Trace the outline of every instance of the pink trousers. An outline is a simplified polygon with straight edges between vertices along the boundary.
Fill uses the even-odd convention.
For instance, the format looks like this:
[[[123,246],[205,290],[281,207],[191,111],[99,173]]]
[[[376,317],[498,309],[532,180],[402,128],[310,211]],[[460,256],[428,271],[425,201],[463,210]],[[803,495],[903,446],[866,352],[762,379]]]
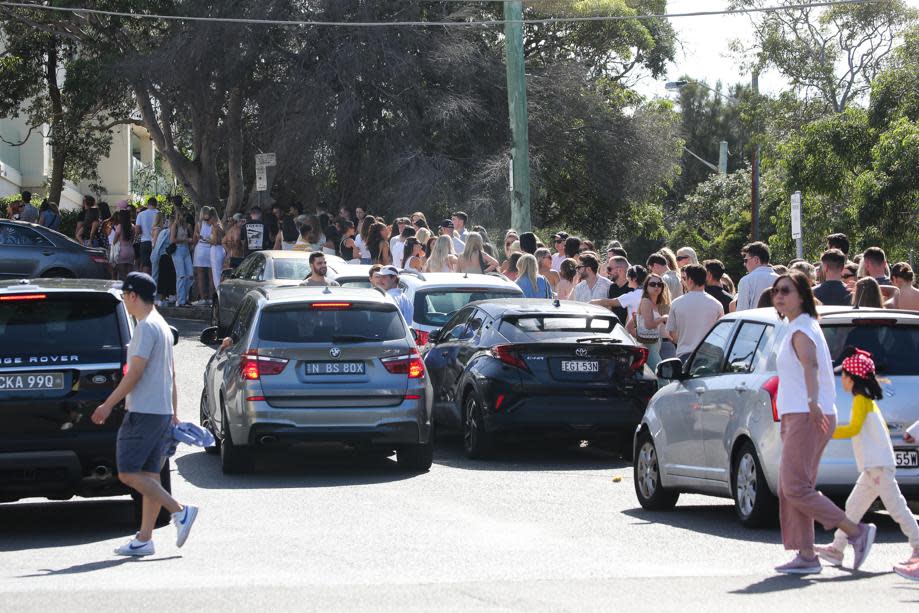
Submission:
[[[798,550],[812,548],[815,540],[814,522],[818,521],[828,530],[836,527],[847,518],[842,510],[815,489],[819,463],[823,452],[833,433],[836,423],[836,416],[828,416],[829,426],[827,434],[820,432],[808,413],[790,413],[782,416],[780,432],[783,445],[780,463],[779,485],[780,521],[783,543],[786,550]]]

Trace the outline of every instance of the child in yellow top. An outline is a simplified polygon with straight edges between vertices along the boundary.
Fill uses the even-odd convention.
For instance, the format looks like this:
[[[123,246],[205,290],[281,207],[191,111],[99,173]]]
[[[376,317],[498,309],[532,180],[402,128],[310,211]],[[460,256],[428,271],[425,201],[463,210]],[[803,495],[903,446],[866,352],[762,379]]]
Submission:
[[[861,473],[846,503],[846,517],[855,522],[859,521],[879,496],[891,517],[897,521],[912,547],[911,558],[903,564],[919,563],[919,526],[900,491],[895,478],[896,468],[893,449],[886,424],[875,401],[883,398],[883,393],[877,381],[875,365],[869,353],[856,349],[842,362],[842,388],[854,396],[850,424],[837,426],[833,439],[851,438],[856,464]],[[842,564],[847,538],[844,532],[837,530],[832,545],[814,547],[817,554],[828,563],[838,566]]]

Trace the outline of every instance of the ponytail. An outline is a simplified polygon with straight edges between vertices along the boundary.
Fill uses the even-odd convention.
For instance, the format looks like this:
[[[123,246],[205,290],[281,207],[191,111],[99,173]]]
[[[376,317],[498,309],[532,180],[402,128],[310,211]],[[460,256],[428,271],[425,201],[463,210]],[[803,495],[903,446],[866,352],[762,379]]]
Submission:
[[[858,376],[844,370],[842,371],[853,380],[853,388],[852,393],[855,395],[862,395],[873,400],[881,400],[883,397],[883,391],[875,375],[871,374],[866,376]]]

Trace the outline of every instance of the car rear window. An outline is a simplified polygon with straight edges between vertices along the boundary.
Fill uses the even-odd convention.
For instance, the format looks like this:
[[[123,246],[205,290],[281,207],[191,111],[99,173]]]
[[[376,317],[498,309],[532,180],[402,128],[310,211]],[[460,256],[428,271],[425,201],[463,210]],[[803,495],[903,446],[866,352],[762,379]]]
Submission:
[[[394,305],[364,305],[341,309],[317,309],[309,303],[267,307],[261,314],[259,329],[259,340],[286,343],[328,343],[386,341],[406,338],[406,331],[398,311]]]
[[[276,279],[291,280],[301,280],[312,274],[308,260],[286,259],[279,259],[273,260],[274,268],[274,275]]]
[[[469,303],[484,300],[501,299],[521,296],[523,292],[491,289],[469,289],[463,290],[444,289],[420,291],[416,294],[414,302],[414,321],[420,324],[441,327],[452,317],[454,313]]]
[[[500,323],[499,332],[513,342],[522,342],[527,340],[546,339],[569,337],[573,334],[609,336],[615,328],[617,322],[616,318],[604,316],[591,317],[583,316],[545,315],[533,316],[527,315],[507,317]]]
[[[4,356],[42,353],[75,352],[89,348],[100,349],[118,347],[122,345],[117,314],[118,300],[109,294],[47,294],[45,298],[24,300],[0,300],[0,355]]]
[[[341,287],[350,288],[372,288],[369,278],[365,277],[360,278],[336,278],[335,280],[339,283]]]
[[[919,375],[919,360],[915,359],[919,351],[919,326],[897,324],[895,320],[860,323],[856,325],[822,325],[823,331],[828,343],[834,362],[834,366],[841,366],[843,352],[849,345],[872,353],[879,374],[892,375]]]

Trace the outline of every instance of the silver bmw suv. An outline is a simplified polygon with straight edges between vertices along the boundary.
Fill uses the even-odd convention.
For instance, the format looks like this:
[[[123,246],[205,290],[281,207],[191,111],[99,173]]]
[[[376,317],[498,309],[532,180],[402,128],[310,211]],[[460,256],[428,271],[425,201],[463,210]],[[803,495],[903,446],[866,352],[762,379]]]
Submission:
[[[399,466],[411,472],[424,472],[431,467],[433,450],[431,412],[433,392],[411,332],[395,304],[375,289],[288,287],[265,287],[249,292],[238,307],[227,337],[206,366],[201,404],[201,423],[215,434],[225,474],[250,471],[258,448],[302,442],[336,442],[396,451]],[[202,343],[219,344],[216,327],[202,332]]]

